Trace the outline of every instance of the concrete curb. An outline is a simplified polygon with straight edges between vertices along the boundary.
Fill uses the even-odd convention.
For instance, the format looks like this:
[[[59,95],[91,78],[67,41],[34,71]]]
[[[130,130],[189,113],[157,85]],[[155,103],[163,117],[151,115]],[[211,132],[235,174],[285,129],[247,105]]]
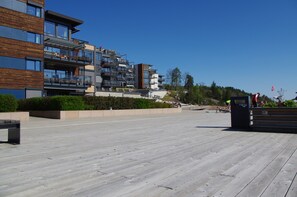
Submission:
[[[166,114],[179,113],[183,110],[180,108],[160,108],[156,109],[143,109],[123,110],[93,110],[73,111],[32,111],[30,112],[30,116],[47,118],[56,119],[66,120],[71,119],[85,118],[98,117],[106,117],[127,116],[139,115],[160,114]]]
[[[29,119],[29,112],[1,112],[0,115],[0,119],[18,120],[23,121],[28,121]]]

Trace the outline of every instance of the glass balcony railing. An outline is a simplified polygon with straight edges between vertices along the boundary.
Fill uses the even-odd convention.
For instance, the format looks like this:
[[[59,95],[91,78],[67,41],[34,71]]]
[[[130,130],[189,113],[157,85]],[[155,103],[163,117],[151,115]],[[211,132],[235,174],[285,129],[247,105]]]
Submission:
[[[54,76],[54,75],[50,77],[45,75],[44,78],[44,82],[45,86],[56,86],[73,87],[84,87],[84,88],[88,87],[92,85],[92,81],[90,77],[80,76],[68,76],[62,77]]]
[[[121,85],[122,87],[121,82],[108,80],[104,80],[102,84],[103,87],[121,87]]]
[[[126,81],[127,85],[134,85],[135,83],[135,81],[133,80],[128,80]]]
[[[44,57],[48,59],[52,59],[57,60],[71,62],[76,63],[87,64],[91,64],[92,60],[91,58],[84,56],[76,56],[59,53],[56,52],[44,51]]]
[[[160,82],[164,82],[166,80],[163,78],[158,78],[159,83]]]

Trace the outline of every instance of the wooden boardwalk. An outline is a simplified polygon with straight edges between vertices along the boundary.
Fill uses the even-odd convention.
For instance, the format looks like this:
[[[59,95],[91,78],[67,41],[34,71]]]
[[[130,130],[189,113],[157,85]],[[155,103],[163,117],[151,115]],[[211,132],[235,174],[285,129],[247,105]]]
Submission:
[[[22,125],[21,138],[21,145],[0,144],[0,196],[28,196],[32,197],[39,196],[79,196],[83,197],[90,196],[116,197],[121,196],[149,197],[162,196],[176,196],[180,197],[195,196],[255,197],[259,196],[268,197],[297,197],[297,134],[233,131],[229,130],[230,122],[230,114],[201,111],[184,111],[179,114],[168,115],[88,119],[65,121],[41,119],[34,118]]]

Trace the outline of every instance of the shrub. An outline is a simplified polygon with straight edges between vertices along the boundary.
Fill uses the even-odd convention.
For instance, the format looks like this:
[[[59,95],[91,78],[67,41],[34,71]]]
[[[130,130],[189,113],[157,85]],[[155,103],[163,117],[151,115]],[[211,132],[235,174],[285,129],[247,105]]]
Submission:
[[[0,93],[0,112],[15,112],[17,110],[18,104],[16,98],[12,95],[7,94],[3,94],[1,95]]]
[[[45,110],[50,110],[48,109],[49,103],[49,98],[45,97],[46,98],[38,97],[33,97],[35,98],[23,99],[18,101],[18,106],[19,104],[18,110],[25,111]]]
[[[93,109],[98,110],[109,110],[110,108],[115,109],[139,109],[158,108],[168,108],[173,107],[169,104],[165,103],[154,102],[153,100],[145,99],[121,97],[97,97],[89,96],[87,97],[83,97],[84,101],[87,106],[93,106]]]
[[[84,110],[85,108],[84,102],[81,96],[54,96],[52,97],[40,97],[25,99],[19,101],[19,110],[28,111],[40,111],[59,110]]]
[[[172,105],[168,103],[154,102],[152,108],[172,108]]]
[[[287,100],[284,102],[284,106],[287,107],[293,107],[291,108],[296,107],[297,107],[297,103],[293,100]]]
[[[86,105],[88,106],[92,106],[92,109],[97,110],[106,110],[110,108],[111,107],[110,100],[107,98],[113,98],[111,97],[99,97],[90,96],[86,97],[83,97],[83,99]]]
[[[145,99],[135,99],[134,104],[134,108],[137,109],[146,109],[151,108],[153,107],[152,102],[151,100]]]
[[[263,105],[265,106],[262,107],[273,108],[277,107],[277,103],[275,102],[269,102]]]
[[[85,108],[84,102],[81,96],[52,96],[54,97],[49,97],[51,101],[50,104],[51,111],[52,110],[66,110],[64,111],[71,110],[84,110]]]
[[[19,110],[26,111],[34,111],[38,110],[42,111],[57,110],[109,110],[110,108],[115,109],[138,109],[159,108],[168,108],[173,107],[169,104],[165,103],[154,102],[153,100],[145,99],[138,99],[123,97],[102,97],[88,96],[84,97],[76,96],[55,96],[51,97],[44,97],[34,98],[19,100]]]

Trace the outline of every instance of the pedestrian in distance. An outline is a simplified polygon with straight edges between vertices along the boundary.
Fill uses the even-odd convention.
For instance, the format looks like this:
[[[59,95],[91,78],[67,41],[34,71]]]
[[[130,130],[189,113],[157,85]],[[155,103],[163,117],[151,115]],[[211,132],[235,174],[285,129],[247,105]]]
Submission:
[[[253,94],[252,97],[252,103],[253,107],[258,107],[259,100],[260,94],[261,93],[255,93],[257,94]]]

